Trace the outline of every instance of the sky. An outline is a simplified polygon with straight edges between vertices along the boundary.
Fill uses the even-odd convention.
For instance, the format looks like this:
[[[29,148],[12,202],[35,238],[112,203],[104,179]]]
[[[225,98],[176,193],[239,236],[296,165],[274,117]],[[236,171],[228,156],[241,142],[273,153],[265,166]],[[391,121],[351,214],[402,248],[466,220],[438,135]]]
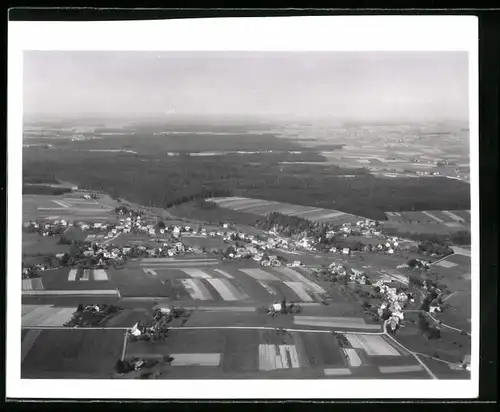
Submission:
[[[24,54],[23,71],[24,79],[23,102],[25,115],[43,114],[61,117],[90,114],[129,115],[154,115],[237,116],[285,117],[301,119],[330,118],[356,120],[387,120],[401,118],[421,121],[444,119],[468,121],[468,56],[466,52],[186,52],[155,52],[29,51]]]

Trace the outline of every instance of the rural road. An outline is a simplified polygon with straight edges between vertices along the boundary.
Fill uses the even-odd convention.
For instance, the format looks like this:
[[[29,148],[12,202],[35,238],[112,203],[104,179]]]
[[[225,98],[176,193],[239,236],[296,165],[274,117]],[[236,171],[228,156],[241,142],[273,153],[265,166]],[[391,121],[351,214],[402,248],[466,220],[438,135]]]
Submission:
[[[386,336],[399,346],[412,355],[417,361],[425,370],[432,379],[436,380],[438,379],[436,376],[419,357],[415,352],[411,351],[403,345],[401,344],[387,332],[387,325],[388,321],[386,320],[383,325],[383,330],[382,334]]]

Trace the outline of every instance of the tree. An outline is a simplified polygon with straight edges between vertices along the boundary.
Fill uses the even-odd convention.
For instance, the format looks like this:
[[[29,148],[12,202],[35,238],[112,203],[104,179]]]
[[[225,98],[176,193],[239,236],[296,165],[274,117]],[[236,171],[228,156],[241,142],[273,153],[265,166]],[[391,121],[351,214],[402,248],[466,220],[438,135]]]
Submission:
[[[165,229],[166,226],[164,222],[163,221],[159,221],[158,224],[158,228],[163,229]]]
[[[65,253],[61,259],[61,263],[63,266],[67,266],[69,261],[70,257],[68,253]]]

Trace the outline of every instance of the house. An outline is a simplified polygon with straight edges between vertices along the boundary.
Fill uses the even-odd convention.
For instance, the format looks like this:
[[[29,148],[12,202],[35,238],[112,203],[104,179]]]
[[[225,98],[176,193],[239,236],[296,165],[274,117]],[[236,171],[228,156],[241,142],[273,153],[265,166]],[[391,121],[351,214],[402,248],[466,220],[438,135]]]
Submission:
[[[441,308],[438,306],[430,306],[429,308],[429,312],[432,313],[441,312]]]
[[[348,255],[350,253],[350,249],[348,248],[344,248],[343,247],[342,252],[344,255]]]

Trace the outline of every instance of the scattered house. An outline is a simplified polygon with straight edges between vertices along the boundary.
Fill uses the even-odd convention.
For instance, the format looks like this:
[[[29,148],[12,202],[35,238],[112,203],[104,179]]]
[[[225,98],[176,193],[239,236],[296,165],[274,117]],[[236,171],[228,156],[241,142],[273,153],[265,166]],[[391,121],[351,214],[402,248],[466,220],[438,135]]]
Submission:
[[[429,312],[432,313],[440,312],[442,311],[440,307],[438,306],[430,306],[429,308]]]
[[[346,247],[342,249],[342,253],[345,255],[349,255],[350,251],[350,249]]]

